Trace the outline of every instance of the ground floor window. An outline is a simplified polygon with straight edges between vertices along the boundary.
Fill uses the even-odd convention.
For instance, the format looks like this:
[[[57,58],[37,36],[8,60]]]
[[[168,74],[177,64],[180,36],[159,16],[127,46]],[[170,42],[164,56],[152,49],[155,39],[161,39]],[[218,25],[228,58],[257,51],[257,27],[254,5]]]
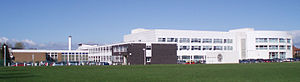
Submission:
[[[285,59],[286,53],[287,52],[280,52],[280,57],[281,59]]]
[[[278,52],[269,52],[269,59],[271,59],[278,58]]]
[[[182,56],[182,59],[191,59],[191,57],[189,56]]]

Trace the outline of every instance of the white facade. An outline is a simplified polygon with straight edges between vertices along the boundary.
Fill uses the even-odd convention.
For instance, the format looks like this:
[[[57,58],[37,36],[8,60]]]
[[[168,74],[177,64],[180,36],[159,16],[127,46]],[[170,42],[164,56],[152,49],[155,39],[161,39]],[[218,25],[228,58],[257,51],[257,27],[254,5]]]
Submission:
[[[231,30],[227,32],[215,31],[204,31],[182,30],[177,30],[155,29],[136,29],[132,30],[131,34],[125,35],[124,38],[124,42],[167,42],[165,43],[172,42],[177,42],[178,50],[177,49],[178,60],[193,61],[202,60],[206,60],[206,63],[238,63],[240,59],[262,59],[285,58],[292,58],[292,36],[286,32],[282,31],[256,31],[251,28],[245,28],[239,29]],[[259,42],[263,39],[268,42]],[[265,47],[268,49],[263,48]]]

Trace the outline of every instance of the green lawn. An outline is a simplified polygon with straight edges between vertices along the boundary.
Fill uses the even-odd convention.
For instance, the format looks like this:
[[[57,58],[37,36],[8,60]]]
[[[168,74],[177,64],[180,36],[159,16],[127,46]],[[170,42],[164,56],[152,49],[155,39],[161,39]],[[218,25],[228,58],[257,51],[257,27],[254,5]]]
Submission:
[[[193,65],[150,65],[142,66],[144,65],[121,66],[71,66],[49,67],[0,67],[0,81],[12,82],[16,81],[23,82],[41,81],[47,82],[51,81],[52,82],[64,81],[69,82],[69,81],[84,82],[92,82],[90,81],[103,82],[111,81],[118,82],[143,82],[147,81],[154,82],[208,82],[300,82],[300,63],[264,63],[262,64],[223,64],[205,65],[201,64]]]

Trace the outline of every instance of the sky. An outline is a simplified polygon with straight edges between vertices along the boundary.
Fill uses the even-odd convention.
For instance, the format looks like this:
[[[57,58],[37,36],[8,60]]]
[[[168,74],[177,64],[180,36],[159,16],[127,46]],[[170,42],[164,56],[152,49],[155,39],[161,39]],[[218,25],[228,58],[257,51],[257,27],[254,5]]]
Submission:
[[[123,41],[123,35],[131,33],[129,31],[136,28],[157,29],[167,29],[200,30],[225,31],[238,28],[254,28],[257,30],[277,30],[294,32],[294,36],[299,37],[300,31],[300,0],[0,0],[0,26],[1,30],[0,35],[0,41],[5,41],[16,42],[20,41],[25,43],[32,47],[39,47],[44,48],[52,46],[54,48],[59,48],[63,47],[67,48],[67,38],[69,35],[73,36],[73,42],[75,46],[78,43],[90,43],[107,44],[119,42]],[[295,38],[295,45],[300,47],[300,40]]]

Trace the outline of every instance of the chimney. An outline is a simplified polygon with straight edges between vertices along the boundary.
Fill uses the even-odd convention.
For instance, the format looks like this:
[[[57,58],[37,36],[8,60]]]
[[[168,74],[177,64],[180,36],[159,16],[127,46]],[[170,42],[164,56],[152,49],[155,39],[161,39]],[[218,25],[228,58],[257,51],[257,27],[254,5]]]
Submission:
[[[69,45],[68,44],[69,47],[68,46],[69,49],[70,50],[71,50],[72,40],[72,36],[70,36],[68,37]]]

